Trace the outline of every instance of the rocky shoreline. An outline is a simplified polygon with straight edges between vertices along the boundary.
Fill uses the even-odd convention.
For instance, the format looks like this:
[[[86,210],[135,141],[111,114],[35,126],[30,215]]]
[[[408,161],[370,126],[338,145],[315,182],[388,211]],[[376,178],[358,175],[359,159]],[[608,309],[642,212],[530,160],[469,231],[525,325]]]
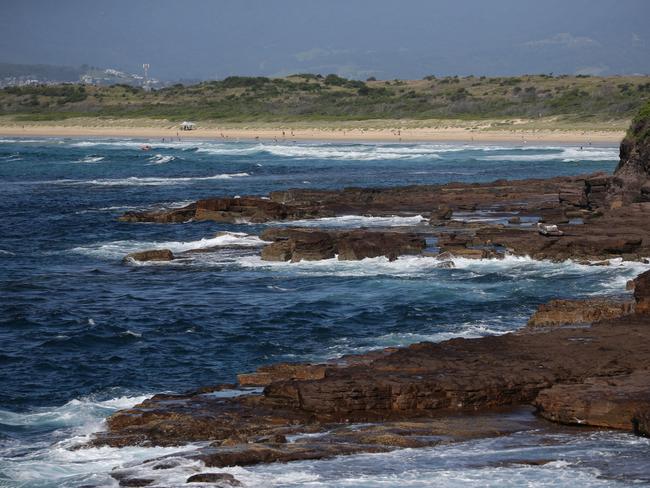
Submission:
[[[207,467],[247,466],[252,464],[328,458],[336,456],[432,446],[477,437],[491,437],[531,428],[535,418],[511,417],[518,409],[533,408],[538,417],[563,424],[624,430],[639,435],[650,436],[650,341],[646,332],[650,322],[650,271],[635,279],[635,301],[616,307],[608,300],[572,301],[566,316],[567,303],[558,301],[541,307],[528,326],[515,333],[472,339],[454,339],[439,343],[421,343],[403,348],[391,348],[343,358],[322,364],[279,364],[262,367],[253,373],[239,375],[237,384],[212,386],[178,395],[157,395],[132,408],[109,416],[107,430],[96,435],[89,445],[120,447],[135,445],[171,446],[206,441],[208,445],[183,455],[189,459],[202,461]],[[114,473],[123,486],[147,486],[147,481],[137,477],[144,469],[165,469],[165,457],[147,461],[133,470],[119,470]],[[590,324],[584,320],[598,314],[608,317]],[[548,322],[549,309],[554,311],[554,321]]]
[[[158,395],[107,419],[107,430],[96,435],[91,446],[178,445],[200,441],[210,445],[186,455],[213,467],[311,459],[367,452],[380,452],[407,447],[423,447],[474,436],[496,435],[522,427],[498,412],[533,408],[538,417],[563,424],[615,429],[650,436],[650,336],[650,271],[633,280],[634,299],[556,300],[541,306],[526,327],[515,333],[472,339],[454,339],[438,343],[422,343],[345,357],[322,364],[273,364],[239,376],[236,385],[218,385],[179,395]],[[267,223],[352,215],[379,216],[428,216],[428,224],[398,229],[323,230],[318,228],[270,227],[259,236],[265,243],[259,254],[264,261],[290,261],[330,259],[353,260],[384,256],[391,261],[403,255],[426,255],[438,258],[442,266],[453,266],[453,257],[499,258],[509,254],[559,261],[570,259],[593,265],[607,265],[613,259],[644,261],[650,256],[650,115],[638,118],[621,146],[621,161],[613,176],[601,174],[543,180],[500,181],[484,184],[456,184],[377,189],[293,190],[272,193],[267,197],[209,198],[178,209],[125,213],[121,221],[169,223],[199,221]],[[127,256],[131,260],[176,260],[169,250],[154,250]],[[128,471],[114,473],[123,486],[147,486],[147,480],[131,478]],[[144,463],[164,470],[164,458]]]

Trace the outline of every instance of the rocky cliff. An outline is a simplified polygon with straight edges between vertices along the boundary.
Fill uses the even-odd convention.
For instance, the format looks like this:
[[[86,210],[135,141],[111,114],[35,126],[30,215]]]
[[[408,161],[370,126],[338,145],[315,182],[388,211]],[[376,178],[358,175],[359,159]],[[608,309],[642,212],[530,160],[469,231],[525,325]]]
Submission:
[[[620,160],[608,189],[607,200],[610,208],[617,208],[632,203],[650,201],[650,102],[647,102],[633,121],[625,137],[620,146]]]

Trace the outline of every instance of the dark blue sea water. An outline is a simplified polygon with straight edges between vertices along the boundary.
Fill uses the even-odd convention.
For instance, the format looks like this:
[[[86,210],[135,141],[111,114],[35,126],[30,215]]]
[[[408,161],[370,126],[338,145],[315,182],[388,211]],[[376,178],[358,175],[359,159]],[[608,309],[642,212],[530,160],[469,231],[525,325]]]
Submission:
[[[507,332],[522,326],[535,307],[547,299],[619,292],[643,267],[627,263],[605,267],[544,263],[522,258],[476,261],[457,259],[455,269],[438,269],[431,258],[405,257],[391,263],[382,257],[358,262],[264,263],[257,258],[261,225],[202,223],[172,225],[119,223],[116,218],[126,210],[178,205],[206,196],[261,194],[290,187],[337,188],[348,186],[381,186],[555,176],[612,170],[617,160],[617,147],[513,146],[442,144],[374,144],[209,142],[153,143],[153,152],[140,151],[141,141],[118,140],[0,139],[0,486],[111,486],[107,472],[113,467],[171,450],[138,448],[71,451],[65,449],[100,428],[104,416],[149,394],[233,381],[235,375],[269,362],[317,360],[381,347]],[[501,474],[489,468],[491,452],[507,449],[507,441],[502,445],[471,444],[480,459],[451,465],[430,463],[445,453],[425,450],[406,460],[393,453],[376,466],[361,459],[362,478],[345,475],[346,460],[234,471],[254,486],[389,486],[409,480],[409,486],[426,486],[416,475],[429,452],[428,469],[446,473],[450,486],[462,486],[463,476],[485,478],[500,486]],[[601,437],[571,436],[558,441],[553,455],[569,459],[550,470],[517,468],[503,478],[545,483],[561,474],[567,482],[600,485],[601,466],[582,470],[565,467],[584,460],[573,451],[573,444],[616,452],[634,452],[643,441],[627,435],[603,433]],[[231,243],[249,245],[246,249],[200,254],[188,262],[139,266],[121,263],[125,253],[158,247],[179,250]],[[416,225],[420,217],[377,218],[351,216],[306,223],[325,226]],[[388,466],[391,455],[402,470]]]

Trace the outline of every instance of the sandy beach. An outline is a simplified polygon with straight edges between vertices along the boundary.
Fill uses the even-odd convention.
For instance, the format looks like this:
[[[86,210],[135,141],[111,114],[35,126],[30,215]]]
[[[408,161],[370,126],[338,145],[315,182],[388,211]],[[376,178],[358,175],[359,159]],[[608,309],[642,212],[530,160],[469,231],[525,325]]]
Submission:
[[[623,130],[538,129],[493,129],[462,127],[409,127],[397,129],[368,127],[331,126],[327,127],[308,127],[292,128],[280,126],[274,127],[200,127],[191,131],[179,131],[176,126],[139,126],[135,125],[121,126],[117,124],[95,125],[91,123],[87,125],[72,125],[18,124],[0,125],[0,136],[19,137],[108,137],[159,140],[171,138],[224,139],[232,140],[297,141],[318,140],[347,141],[408,142],[437,141],[470,142],[516,142],[525,143],[540,142],[547,143],[551,142],[571,144],[608,143],[618,143],[624,136]]]

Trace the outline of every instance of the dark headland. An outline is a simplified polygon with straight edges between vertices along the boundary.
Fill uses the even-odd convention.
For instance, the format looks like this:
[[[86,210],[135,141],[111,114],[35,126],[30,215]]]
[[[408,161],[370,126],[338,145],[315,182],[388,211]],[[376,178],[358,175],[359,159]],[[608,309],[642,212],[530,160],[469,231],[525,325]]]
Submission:
[[[321,364],[274,364],[238,376],[238,384],[209,386],[179,395],[159,395],[109,417],[106,431],[96,434],[91,446],[177,445],[208,440],[210,446],[185,454],[213,467],[323,458],[340,455],[427,446],[475,437],[499,435],[525,428],[531,422],[547,422],[621,430],[650,436],[650,271],[627,283],[635,299],[556,300],[542,306],[522,330],[504,335],[419,344],[344,357]],[[598,174],[542,180],[500,181],[484,184],[454,184],[379,189],[351,188],[338,191],[300,190],[276,191],[265,197],[206,198],[183,208],[126,213],[121,219],[126,222],[182,223],[194,220],[272,222],[349,215],[426,215],[430,225],[393,230],[361,229],[341,231],[273,226],[260,237],[269,242],[261,251],[262,260],[287,261],[330,259],[351,260],[382,256],[395,260],[401,255],[427,255],[439,259],[441,267],[453,266],[452,257],[499,259],[507,254],[559,261],[570,259],[592,265],[606,265],[614,259],[644,261],[650,254],[650,107],[648,103],[635,119],[620,147],[620,162],[613,175]],[[163,249],[129,256],[130,260],[172,260],[185,258]],[[138,479],[128,468],[113,472],[124,486],[145,486],[154,480]],[[456,215],[483,215],[502,215],[504,223],[497,224],[451,218]],[[225,395],[229,389],[259,387],[237,397]],[[165,458],[143,463],[164,470]],[[538,414],[525,420],[512,413],[521,410]],[[290,438],[308,432],[322,435]],[[353,429],[346,428],[359,422],[366,425]]]

